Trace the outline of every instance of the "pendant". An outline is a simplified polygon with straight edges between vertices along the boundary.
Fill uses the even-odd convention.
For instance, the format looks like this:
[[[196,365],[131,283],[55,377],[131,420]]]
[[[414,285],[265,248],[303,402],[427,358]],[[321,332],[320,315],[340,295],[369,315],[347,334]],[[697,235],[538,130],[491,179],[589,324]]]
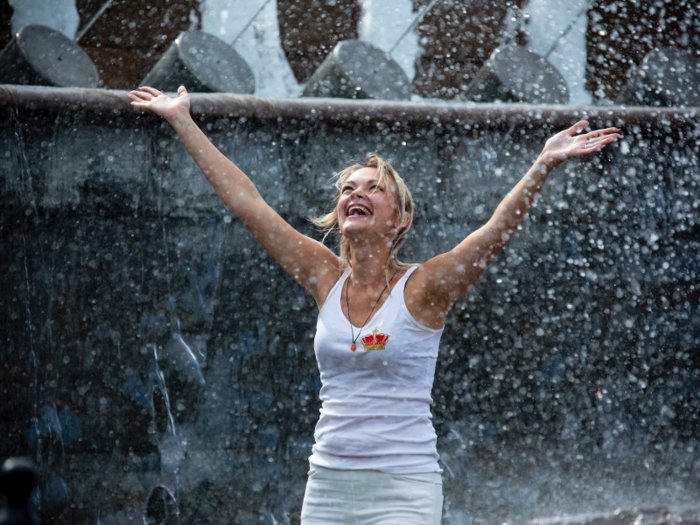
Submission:
[[[352,352],[356,351],[356,344],[353,342],[350,348]]]

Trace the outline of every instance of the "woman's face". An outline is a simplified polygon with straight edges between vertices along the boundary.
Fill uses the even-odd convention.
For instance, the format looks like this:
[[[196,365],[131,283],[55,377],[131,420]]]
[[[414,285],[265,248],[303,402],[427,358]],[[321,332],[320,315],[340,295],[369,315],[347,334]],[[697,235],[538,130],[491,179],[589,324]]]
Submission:
[[[396,230],[401,223],[397,208],[396,188],[390,183],[380,183],[376,168],[362,168],[351,175],[345,180],[341,187],[337,210],[340,231],[346,236],[354,233],[369,232],[374,232],[392,240]]]

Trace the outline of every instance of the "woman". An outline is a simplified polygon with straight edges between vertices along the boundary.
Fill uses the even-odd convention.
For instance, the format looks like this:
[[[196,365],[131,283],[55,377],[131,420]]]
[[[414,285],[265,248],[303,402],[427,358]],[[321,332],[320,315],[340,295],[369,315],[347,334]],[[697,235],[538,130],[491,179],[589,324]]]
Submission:
[[[302,524],[439,524],[441,515],[442,493],[435,434],[430,419],[431,391],[439,342],[449,308],[479,277],[520,224],[553,168],[568,159],[594,153],[620,138],[615,127],[579,135],[589,123],[582,121],[549,139],[534,165],[500,204],[489,221],[448,252],[417,266],[400,263],[396,255],[412,222],[413,200],[403,181],[386,162],[370,153],[362,165],[351,166],[339,174],[337,182],[339,193],[334,211],[314,222],[328,228],[338,227],[341,235],[341,255],[296,231],[266,204],[249,178],[215,148],[189,116],[190,100],[184,86],[178,90],[178,97],[171,98],[149,87],[129,93],[133,105],[163,116],[174,128],[190,154],[231,212],[237,215],[273,258],[314,297],[320,309],[314,346],[321,374],[323,407],[318,421],[302,513]]]

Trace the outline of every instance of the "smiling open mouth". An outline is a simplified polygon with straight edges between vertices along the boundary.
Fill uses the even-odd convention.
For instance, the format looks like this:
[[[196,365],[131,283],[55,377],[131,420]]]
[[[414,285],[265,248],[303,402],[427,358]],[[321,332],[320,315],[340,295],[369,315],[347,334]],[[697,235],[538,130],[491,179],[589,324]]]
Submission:
[[[348,217],[357,216],[367,216],[371,215],[370,211],[366,207],[359,205],[352,205],[348,210]]]

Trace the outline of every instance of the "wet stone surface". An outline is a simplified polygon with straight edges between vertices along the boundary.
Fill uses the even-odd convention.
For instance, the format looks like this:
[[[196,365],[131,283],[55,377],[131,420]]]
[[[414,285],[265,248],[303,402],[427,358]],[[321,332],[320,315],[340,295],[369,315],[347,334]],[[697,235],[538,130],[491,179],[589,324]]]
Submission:
[[[0,278],[4,299],[0,304],[0,455],[30,455],[39,466],[40,514],[59,523],[119,524],[134,521],[197,523],[297,523],[318,407],[319,382],[312,345],[317,307],[278,267],[220,202],[169,129],[155,118],[126,114],[0,109],[0,121],[1,234]],[[432,397],[446,496],[443,523],[493,524],[641,507],[680,506],[696,502],[699,477],[700,341],[700,178],[697,119],[671,129],[659,120],[622,129],[626,140],[593,159],[570,163],[553,173],[538,203],[514,239],[448,317]],[[417,217],[402,257],[417,262],[447,250],[487,220],[499,200],[523,174],[553,130],[529,125],[317,121],[296,119],[264,120],[211,116],[199,121],[213,141],[251,176],[266,199],[296,228],[320,238],[305,218],[325,210],[333,195],[330,176],[349,160],[374,150],[389,159],[405,178],[417,201]]]

